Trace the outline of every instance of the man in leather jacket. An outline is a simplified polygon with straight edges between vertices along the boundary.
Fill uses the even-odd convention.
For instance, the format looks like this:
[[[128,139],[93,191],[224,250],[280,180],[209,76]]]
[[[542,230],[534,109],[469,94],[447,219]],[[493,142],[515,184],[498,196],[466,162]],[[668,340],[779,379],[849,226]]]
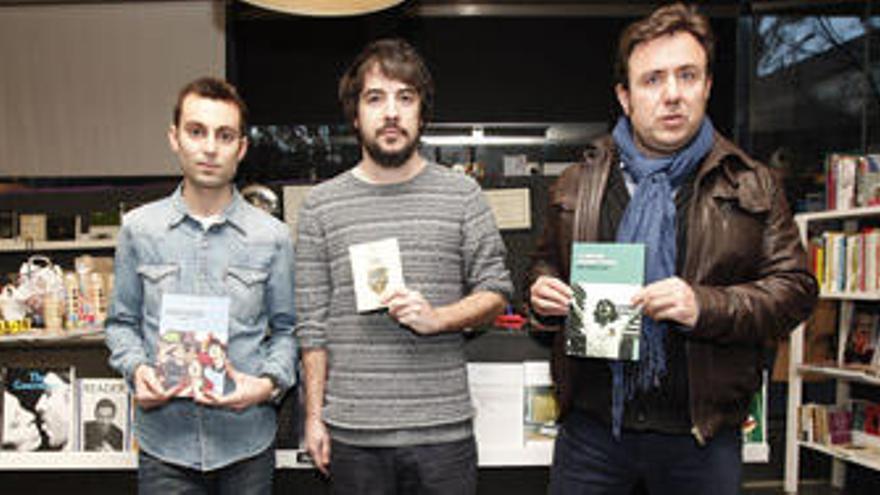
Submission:
[[[568,312],[572,292],[568,285],[573,242],[634,242],[646,244],[645,285],[632,299],[643,310],[641,360],[631,365],[565,355],[563,331],[556,334],[553,369],[563,414],[551,472],[551,494],[629,493],[635,484],[644,484],[650,493],[738,494],[741,475],[741,426],[753,395],[760,385],[764,344],[783,337],[810,314],[817,298],[817,285],[806,265],[806,257],[780,185],[770,171],[716,132],[705,112],[712,81],[713,38],[707,19],[691,7],[677,4],[663,7],[628,27],[621,35],[618,54],[616,94],[624,112],[611,135],[598,139],[583,162],[567,169],[552,188],[545,229],[532,259],[530,301],[536,327],[559,331]]]

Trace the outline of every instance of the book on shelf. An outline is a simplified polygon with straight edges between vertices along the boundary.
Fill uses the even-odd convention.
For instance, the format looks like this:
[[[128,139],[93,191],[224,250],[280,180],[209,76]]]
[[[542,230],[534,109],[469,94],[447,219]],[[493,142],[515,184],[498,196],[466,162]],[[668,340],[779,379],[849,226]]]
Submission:
[[[880,436],[880,404],[874,403],[870,403],[865,407],[864,418],[864,429],[865,433],[876,436]]]
[[[841,210],[856,207],[869,206],[880,204],[880,154],[836,153],[831,153],[826,156],[825,164],[826,178],[826,207],[830,210]]]
[[[827,445],[844,445],[852,442],[852,432],[853,416],[850,407],[810,403],[801,405],[799,409],[798,438],[802,441]]]
[[[854,293],[877,293],[880,289],[880,236],[880,229],[867,227],[858,232],[851,233],[829,230],[808,240],[808,260],[811,268],[823,293],[849,292]]]
[[[598,243],[579,243],[573,243],[572,252],[570,283],[573,293],[572,301],[565,327],[566,353],[573,356],[635,361],[639,359],[639,346],[642,315],[640,309],[631,304],[631,298],[644,284],[644,271],[645,249],[644,244]]]
[[[75,372],[74,367],[7,367],[2,370],[3,391],[2,450],[25,451],[67,451],[76,450]]]
[[[158,345],[156,356],[156,369],[164,388],[173,389],[177,397],[192,397],[195,391],[223,395],[231,381],[226,379],[226,356],[229,325],[229,297],[198,296],[177,294],[164,294],[161,302]]]
[[[872,369],[876,361],[876,350],[878,343],[878,334],[880,334],[880,310],[870,305],[860,304],[855,306],[852,312],[851,325],[844,329],[844,338],[843,363],[845,367],[861,369],[868,371]]]
[[[128,450],[130,444],[129,433],[131,429],[130,400],[127,382],[121,378],[83,378],[78,380],[79,430],[79,444],[82,451],[91,452]]]
[[[852,416],[850,411],[842,407],[828,408],[828,444],[835,445],[848,444],[852,442]]]

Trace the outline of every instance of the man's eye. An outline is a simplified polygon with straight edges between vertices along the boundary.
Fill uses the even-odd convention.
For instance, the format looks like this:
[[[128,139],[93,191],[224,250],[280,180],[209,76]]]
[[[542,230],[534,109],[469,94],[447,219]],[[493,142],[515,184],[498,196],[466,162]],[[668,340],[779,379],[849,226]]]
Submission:
[[[403,103],[407,104],[411,104],[416,101],[416,97],[414,93],[404,93],[399,96],[399,100]]]
[[[222,130],[217,133],[217,139],[221,142],[225,144],[230,144],[237,140],[238,136],[236,132],[229,130]]]
[[[655,85],[660,81],[660,77],[657,75],[649,75],[644,79],[644,83],[647,85]]]
[[[691,70],[687,70],[682,72],[680,76],[682,80],[688,81],[692,81],[696,79],[697,79],[697,75],[696,71]]]
[[[382,99],[381,95],[375,94],[369,94],[364,97],[365,102],[369,104],[373,104],[378,103],[382,101]]]
[[[194,138],[201,138],[206,136],[206,132],[204,128],[200,127],[191,127],[187,129],[187,131],[188,135]]]

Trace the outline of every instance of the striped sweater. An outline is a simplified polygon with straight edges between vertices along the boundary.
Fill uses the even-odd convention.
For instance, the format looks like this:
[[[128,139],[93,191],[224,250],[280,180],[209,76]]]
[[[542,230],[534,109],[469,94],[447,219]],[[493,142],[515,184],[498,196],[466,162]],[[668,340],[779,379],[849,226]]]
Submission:
[[[366,183],[348,171],[312,189],[300,210],[296,254],[296,281],[297,335],[303,349],[322,348],[327,349],[328,367],[323,416],[336,440],[359,445],[379,446],[433,443],[456,440],[469,436],[472,413],[461,332],[422,336],[402,327],[385,312],[357,314],[348,246],[390,238],[398,239],[405,283],[409,289],[420,291],[434,307],[448,305],[476,291],[493,291],[509,299],[513,287],[504,263],[505,249],[491,213],[478,185],[472,179],[430,163],[417,176],[403,183],[378,185]]]

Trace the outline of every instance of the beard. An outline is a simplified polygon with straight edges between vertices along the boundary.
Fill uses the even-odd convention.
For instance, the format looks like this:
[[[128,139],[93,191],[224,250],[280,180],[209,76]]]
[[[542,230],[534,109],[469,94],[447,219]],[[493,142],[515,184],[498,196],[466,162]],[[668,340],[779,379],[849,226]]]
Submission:
[[[398,168],[404,165],[415,153],[418,147],[421,134],[419,130],[413,138],[408,141],[404,147],[396,151],[387,151],[382,149],[377,138],[369,139],[361,134],[361,140],[368,156],[376,163],[384,168]],[[398,128],[401,135],[401,139],[406,139],[410,136],[405,130]]]

